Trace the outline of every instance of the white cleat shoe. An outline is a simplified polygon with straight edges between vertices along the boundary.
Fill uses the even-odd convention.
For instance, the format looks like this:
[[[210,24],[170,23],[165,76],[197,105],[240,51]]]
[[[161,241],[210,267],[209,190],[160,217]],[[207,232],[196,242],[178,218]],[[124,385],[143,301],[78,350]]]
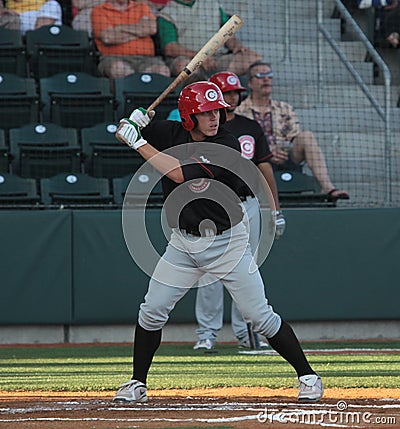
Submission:
[[[148,399],[147,394],[147,390],[146,385],[141,382],[137,380],[130,380],[122,384],[119,388],[113,400],[115,402],[123,402],[127,403],[136,402],[146,402]]]
[[[298,401],[304,401],[311,402],[318,401],[322,398],[324,390],[322,385],[322,381],[319,376],[314,374],[309,374],[311,375],[306,375],[299,377],[299,384],[300,390],[298,396]]]
[[[200,340],[194,345],[193,349],[196,350],[202,349],[206,350],[210,350],[213,348],[213,344],[211,340],[209,339],[202,339],[204,340]]]

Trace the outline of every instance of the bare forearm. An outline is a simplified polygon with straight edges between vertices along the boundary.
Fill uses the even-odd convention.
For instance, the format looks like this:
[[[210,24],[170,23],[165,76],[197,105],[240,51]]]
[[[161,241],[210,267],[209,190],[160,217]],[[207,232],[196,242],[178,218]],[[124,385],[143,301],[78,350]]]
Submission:
[[[163,175],[167,176],[170,179],[177,183],[182,183],[184,180],[183,174],[180,163],[177,159],[167,154],[160,152],[149,144],[146,144],[140,147],[139,147],[138,151],[143,158],[147,161],[158,171]]]
[[[171,42],[173,43],[168,43],[165,47],[164,51],[166,56],[175,58],[176,57],[181,56],[185,56],[191,58],[195,56],[196,52],[187,48],[186,47],[175,42]]]
[[[271,192],[274,204],[275,204],[275,209],[279,211],[280,207],[279,198],[277,188],[272,166],[267,162],[265,162],[260,164],[259,163],[258,167],[265,180],[266,181],[262,180],[264,186],[268,186],[270,190],[270,192],[269,193],[267,188],[266,190],[267,194],[267,198],[269,198]]]
[[[124,25],[120,25],[104,29],[101,34],[101,39],[104,44],[108,45],[112,45],[124,43],[136,39],[140,37],[144,37],[150,35],[155,34],[157,30],[155,21],[149,19],[143,20],[136,24]]]

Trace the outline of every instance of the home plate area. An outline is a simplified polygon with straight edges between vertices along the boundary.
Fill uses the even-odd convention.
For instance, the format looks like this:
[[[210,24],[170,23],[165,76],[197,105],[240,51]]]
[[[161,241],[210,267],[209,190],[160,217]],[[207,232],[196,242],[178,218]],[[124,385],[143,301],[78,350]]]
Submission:
[[[74,394],[43,394],[39,391],[36,396],[21,395],[17,392],[0,395],[0,429],[87,429],[148,428],[195,428],[203,427],[252,429],[257,428],[369,428],[400,428],[400,400],[397,395],[385,397],[381,394],[375,399],[359,395],[360,399],[350,398],[353,389],[344,389],[341,395],[337,389],[327,389],[326,398],[321,403],[301,404],[294,400],[292,389],[278,390],[288,396],[263,396],[197,396],[193,395],[171,396],[162,396],[166,391],[148,391],[150,398],[147,403],[129,404],[113,403],[108,393],[88,394],[79,396]],[[330,393],[339,395],[333,397]]]

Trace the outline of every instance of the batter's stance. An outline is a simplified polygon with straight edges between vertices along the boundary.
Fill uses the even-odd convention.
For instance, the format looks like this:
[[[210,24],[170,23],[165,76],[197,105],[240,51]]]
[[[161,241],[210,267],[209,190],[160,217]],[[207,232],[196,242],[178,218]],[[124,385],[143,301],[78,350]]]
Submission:
[[[147,375],[154,355],[160,344],[162,329],[175,305],[203,275],[209,273],[221,279],[245,320],[252,324],[254,330],[267,338],[272,348],[292,365],[298,375],[300,389],[298,401],[316,401],[322,397],[323,391],[321,379],[311,368],[291,327],[276,314],[266,300],[263,282],[250,250],[248,226],[245,222],[238,191],[239,183],[237,172],[241,169],[240,163],[253,164],[241,157],[239,140],[219,126],[225,122],[227,105],[218,86],[211,82],[202,81],[186,86],[179,96],[178,107],[182,122],[168,121],[151,121],[152,114],[148,115],[144,108],[136,109],[129,118],[122,119],[116,135],[118,139],[136,150],[163,175],[162,181],[167,219],[172,232],[166,251],[158,263],[151,278],[146,296],[140,307],[134,340],[134,366],[132,379],[121,385],[113,401],[134,402],[143,402],[147,400],[146,387]],[[179,158],[161,151],[176,148]],[[234,158],[230,153],[239,154]]]

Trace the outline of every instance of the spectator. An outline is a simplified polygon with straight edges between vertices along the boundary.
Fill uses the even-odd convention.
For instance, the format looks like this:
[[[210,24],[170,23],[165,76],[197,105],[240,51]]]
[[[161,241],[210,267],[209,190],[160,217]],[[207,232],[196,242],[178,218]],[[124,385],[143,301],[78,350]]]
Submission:
[[[93,32],[96,43],[101,56],[98,67],[100,74],[113,79],[123,77],[136,72],[158,73],[163,75],[170,76],[169,69],[160,57],[155,56],[155,48],[152,36],[157,32],[157,23],[154,15],[147,4],[126,0],[109,0],[93,8],[91,18]]]
[[[378,45],[381,39],[385,40],[396,49],[399,45],[400,41],[400,17],[399,0],[358,0],[356,1],[358,9],[364,9],[375,8],[376,12],[375,17],[375,29],[376,33],[374,37],[375,41],[375,45]]]
[[[158,17],[159,34],[161,49],[171,70],[173,76],[178,75],[184,68],[188,62],[209,39],[229,18],[221,7],[218,1],[212,0],[171,0],[161,11]],[[203,64],[204,71],[211,72],[229,70],[239,75],[244,74],[247,70],[248,65],[261,59],[260,54],[242,45],[237,37],[232,37],[225,45],[225,51],[221,50]]]
[[[168,4],[169,0],[136,0],[134,1],[139,1],[147,4],[151,9],[156,16],[160,10]]]
[[[334,187],[329,176],[324,156],[313,133],[309,131],[302,131],[296,113],[290,104],[280,101],[271,99],[273,74],[270,64],[263,62],[257,62],[249,66],[249,75],[248,86],[251,92],[245,101],[237,108],[236,112],[251,119],[255,119],[261,126],[263,130],[273,154],[271,161],[275,170],[294,170],[301,171],[304,163],[307,163],[313,174],[319,182],[322,192],[327,194],[330,200],[349,199],[348,193]]]
[[[104,3],[104,0],[72,0],[72,5],[76,13],[72,21],[72,26],[75,30],[79,30],[86,31],[90,37],[92,36],[91,13],[93,8],[98,5]]]
[[[9,0],[6,8],[0,4],[0,25],[10,29],[20,30],[24,34],[29,30],[33,30],[46,25],[62,25],[62,9],[60,5],[57,1],[53,0],[48,1],[44,0]]]

